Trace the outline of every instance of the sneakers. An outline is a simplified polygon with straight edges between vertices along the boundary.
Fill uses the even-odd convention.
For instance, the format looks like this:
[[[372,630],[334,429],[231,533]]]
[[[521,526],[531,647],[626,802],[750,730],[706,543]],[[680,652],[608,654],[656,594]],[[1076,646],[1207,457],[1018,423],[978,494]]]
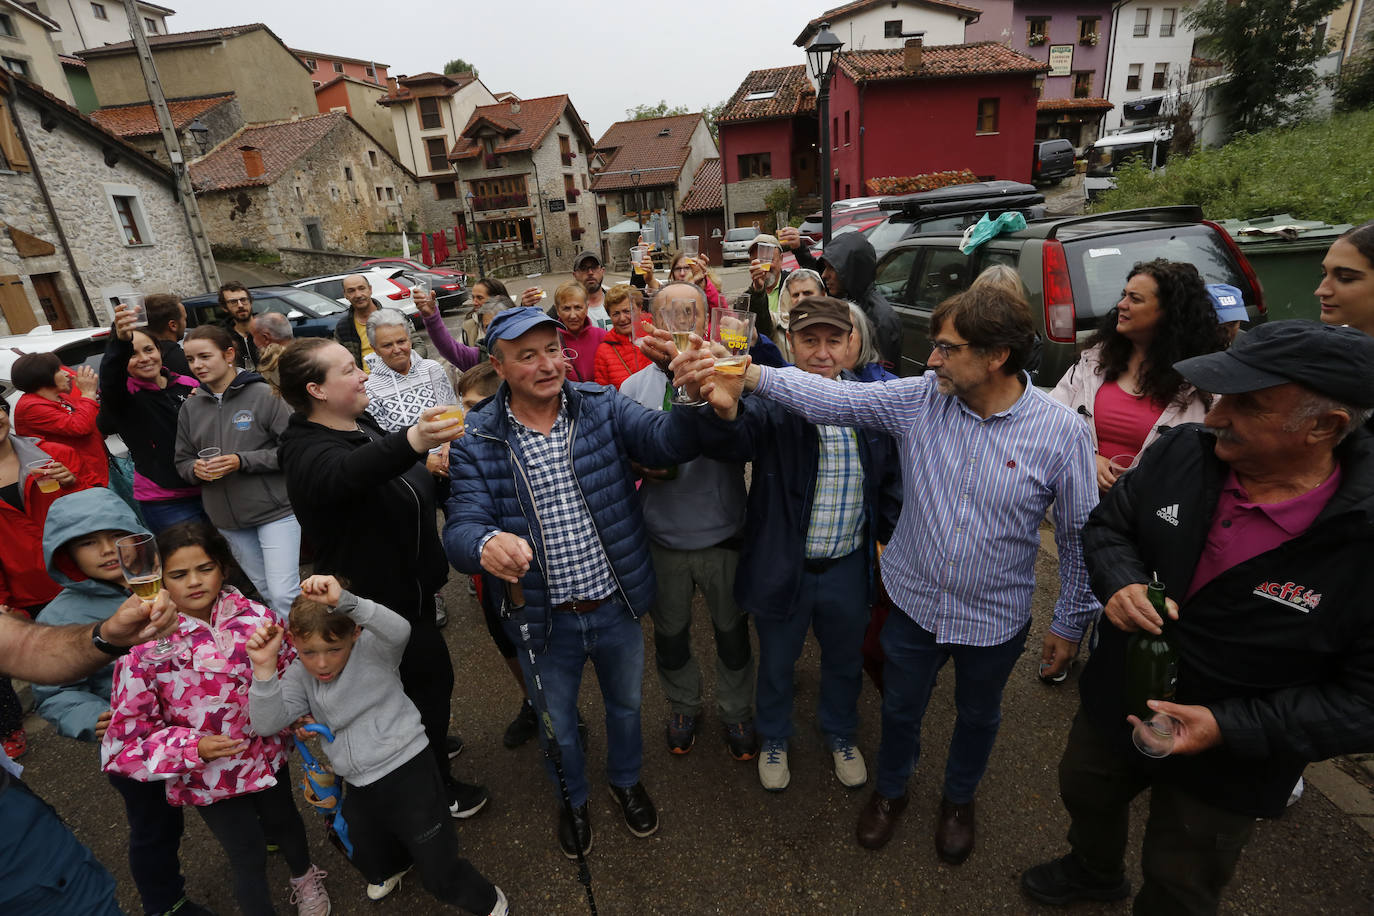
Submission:
[[[506,748],[513,749],[527,743],[535,734],[538,723],[537,715],[530,700],[525,699],[517,715],[508,725],[503,736],[503,743]]]
[[[584,804],[580,807],[573,809],[571,818],[566,807],[560,807],[557,835],[561,850],[568,859],[578,859],[578,845],[580,845],[583,857],[591,852],[593,841],[588,805]]]
[[[159,916],[194,916],[215,916],[212,911],[184,897]]]
[[[863,757],[850,738],[830,734],[827,738],[827,743],[832,753],[835,775],[842,784],[849,788],[858,788],[867,782],[867,771]]]
[[[436,626],[440,628],[446,626],[448,619],[445,600],[442,594],[435,593],[435,618]]]
[[[448,784],[450,801],[449,812],[452,817],[459,819],[469,818],[480,812],[489,799],[489,793],[486,787],[455,780]]]
[[[26,733],[23,727],[19,727],[3,739],[3,746],[6,753],[11,760],[16,759],[24,754],[27,748]]]
[[[493,885],[497,898],[496,903],[487,916],[508,916],[510,911],[508,901],[503,891],[498,887]]]
[[[1064,906],[1081,900],[1110,901],[1123,899],[1131,895],[1131,883],[1123,876],[1113,880],[1104,881],[1090,875],[1071,853],[1056,860],[1027,869],[1021,876],[1021,887],[1028,896],[1041,903],[1054,906]]]
[[[366,891],[368,898],[375,901],[385,898],[401,883],[402,879],[414,866],[410,866],[378,883],[367,884]]]
[[[758,768],[761,785],[765,790],[779,792],[787,788],[790,781],[790,772],[788,765],[787,740],[780,738],[768,738],[763,740],[758,759]]]
[[[621,807],[627,826],[634,835],[641,838],[650,836],[658,830],[659,822],[655,806],[641,783],[637,783],[627,788],[610,785],[609,789],[612,796]]]
[[[666,729],[666,739],[670,752],[676,755],[684,755],[689,752],[694,744],[696,735],[696,718],[691,715],[680,713],[672,713]]]
[[[459,756],[465,746],[464,741],[460,735],[455,734],[446,736],[445,741],[445,746],[448,758],[451,760]]]
[[[754,759],[758,752],[758,740],[753,721],[749,720],[744,722],[724,725],[725,742],[732,757],[739,761],[746,761]]]
[[[329,897],[323,885],[323,880],[328,874],[313,863],[302,877],[290,879],[292,891],[290,902],[296,905],[298,916],[328,916],[332,908]]]

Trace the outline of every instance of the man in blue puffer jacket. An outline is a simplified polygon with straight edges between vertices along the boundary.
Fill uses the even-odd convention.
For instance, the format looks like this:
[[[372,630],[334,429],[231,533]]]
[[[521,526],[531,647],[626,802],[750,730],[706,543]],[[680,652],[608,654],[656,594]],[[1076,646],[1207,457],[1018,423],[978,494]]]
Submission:
[[[658,830],[657,813],[639,778],[642,761],[641,690],[644,665],[643,637],[638,619],[653,604],[655,581],[629,462],[661,468],[696,458],[702,451],[698,410],[649,411],[610,388],[588,383],[568,383],[557,321],[533,306],[499,313],[489,326],[486,337],[502,387],[469,415],[465,435],[453,443],[450,455],[451,494],[443,540],[451,563],[463,573],[485,572],[522,587],[530,635],[562,758],[573,810],[560,815],[557,837],[569,859],[592,848],[584,757],[577,735],[577,694],[587,658],[593,661],[606,707],[608,782],[632,832],[644,838]],[[527,654],[519,654],[531,695],[535,694]],[[520,619],[507,619],[504,626],[518,645]]]

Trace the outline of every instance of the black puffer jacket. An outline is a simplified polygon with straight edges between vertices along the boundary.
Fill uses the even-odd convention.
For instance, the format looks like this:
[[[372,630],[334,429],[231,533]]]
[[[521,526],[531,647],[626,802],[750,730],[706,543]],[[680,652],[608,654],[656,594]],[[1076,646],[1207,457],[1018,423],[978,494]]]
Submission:
[[[1176,702],[1209,707],[1221,729],[1223,745],[1196,755],[1172,756],[1158,762],[1158,775],[1225,809],[1253,816],[1278,816],[1306,762],[1346,753],[1374,750],[1374,602],[1374,438],[1359,430],[1337,450],[1343,474],[1339,489],[1308,530],[1278,547],[1228,569],[1185,601],[1229,467],[1214,456],[1214,439],[1199,424],[1186,424],[1163,435],[1105,497],[1083,530],[1084,553],[1095,593],[1103,603],[1128,583],[1146,583],[1155,570],[1180,608],[1178,621],[1167,622],[1164,632],[1181,657]],[[1100,642],[1081,677],[1081,702],[1091,724],[1120,743],[1121,753],[1145,761],[1130,745],[1123,692],[1123,657],[1128,636],[1103,619]]]
[[[832,237],[829,247],[824,249],[820,258],[813,257],[804,247],[795,252],[799,265],[820,272],[823,266],[822,261],[834,269],[843,286],[843,298],[858,305],[874,325],[875,335],[874,343],[886,368],[895,371],[900,362],[902,343],[902,327],[900,318],[894,309],[874,286],[877,258],[875,251],[867,239],[859,233],[847,233]]]

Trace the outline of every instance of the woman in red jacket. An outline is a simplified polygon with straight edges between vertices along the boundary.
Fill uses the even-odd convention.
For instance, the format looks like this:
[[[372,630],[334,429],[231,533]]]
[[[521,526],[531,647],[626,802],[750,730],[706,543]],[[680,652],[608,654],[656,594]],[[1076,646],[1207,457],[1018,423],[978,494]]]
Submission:
[[[596,351],[594,369],[594,380],[599,384],[612,386],[618,389],[627,378],[646,366],[650,365],[650,361],[634,343],[633,325],[641,314],[636,302],[639,293],[627,284],[617,284],[605,293],[605,306],[612,322],[612,329],[605,336]]]
[[[12,368],[13,383],[23,394],[15,406],[14,427],[17,434],[69,446],[80,457],[80,466],[72,468],[88,486],[106,487],[109,481],[108,457],[103,438],[95,423],[100,408],[96,398],[97,377],[94,371],[85,365],[75,372],[64,365],[54,353],[30,353],[17,358]]]

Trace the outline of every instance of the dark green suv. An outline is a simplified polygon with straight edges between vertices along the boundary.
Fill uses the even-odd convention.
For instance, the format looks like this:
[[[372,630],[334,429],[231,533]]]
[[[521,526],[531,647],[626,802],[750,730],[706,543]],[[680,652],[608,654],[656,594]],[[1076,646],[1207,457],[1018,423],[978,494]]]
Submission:
[[[929,321],[932,310],[944,299],[967,288],[982,270],[997,263],[1016,269],[1026,289],[1033,317],[1045,345],[1035,379],[1040,386],[1053,386],[1076,360],[1081,345],[1119,300],[1129,271],[1135,263],[1158,258],[1194,263],[1207,283],[1226,283],[1241,289],[1252,323],[1265,320],[1261,284],[1236,244],[1220,226],[1203,219],[1199,207],[1175,206],[1036,220],[1021,231],[997,237],[964,254],[959,249],[962,234],[951,232],[924,233],[907,238],[892,248],[878,263],[875,285],[901,316],[904,331],[900,375],[924,373],[929,352]]]

